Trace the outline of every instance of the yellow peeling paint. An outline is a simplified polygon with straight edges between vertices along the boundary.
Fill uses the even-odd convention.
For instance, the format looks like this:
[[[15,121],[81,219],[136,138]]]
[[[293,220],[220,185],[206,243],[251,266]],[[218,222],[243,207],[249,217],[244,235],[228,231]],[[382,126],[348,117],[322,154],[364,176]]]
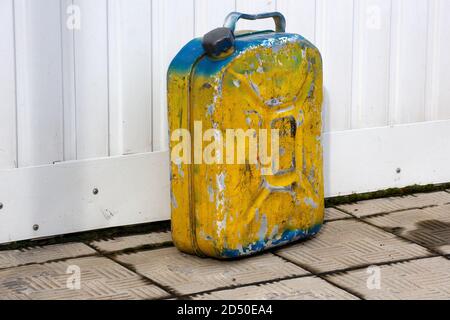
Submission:
[[[321,130],[322,82],[322,63],[319,51],[305,40],[284,41],[275,50],[273,46],[260,45],[247,48],[217,72],[211,75],[197,74],[195,67],[192,73],[169,72],[168,91],[169,119],[170,133],[179,128],[193,129],[193,121],[201,121],[204,131],[211,128],[219,129],[225,137],[225,129],[280,129],[280,173],[270,176],[262,176],[262,164],[195,164],[171,163],[172,225],[173,240],[179,249],[186,252],[222,258],[229,257],[225,252],[237,252],[241,255],[252,253],[243,249],[263,243],[265,248],[280,239],[285,232],[299,230],[308,230],[322,224],[324,212]],[[172,141],[170,147],[174,147],[178,142]]]

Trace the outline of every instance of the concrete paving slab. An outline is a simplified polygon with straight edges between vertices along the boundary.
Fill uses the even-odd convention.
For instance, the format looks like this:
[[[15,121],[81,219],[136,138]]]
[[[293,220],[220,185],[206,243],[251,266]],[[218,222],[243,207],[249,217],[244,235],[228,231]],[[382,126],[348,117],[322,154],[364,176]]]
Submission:
[[[324,225],[323,229],[312,239],[284,248],[277,250],[276,254],[296,263],[301,266],[316,273],[328,272],[338,270],[373,264],[413,258],[430,256],[431,254],[427,249],[416,244],[410,243],[397,237],[394,235],[359,221],[353,219],[349,220],[342,220],[330,222]]]
[[[224,299],[229,300],[313,300],[357,300],[358,298],[347,292],[336,287],[317,277],[303,277],[265,284],[248,286],[232,289],[211,292],[211,293],[194,296],[193,298],[197,300],[220,300]]]
[[[10,250],[0,251],[0,269],[35,263],[41,263],[49,261],[96,254],[96,251],[82,243],[67,243],[63,244],[48,245],[43,247],[33,247],[16,250]]]
[[[42,264],[34,264],[0,271],[0,300],[9,299],[30,299],[34,300],[49,299],[55,300],[64,299],[109,299],[148,299],[163,298],[169,296],[166,292],[138,275],[107,258],[101,257],[86,257]],[[75,279],[77,267],[80,272],[80,289],[77,289]]]
[[[325,221],[331,221],[339,219],[352,218],[352,216],[341,211],[335,208],[326,208],[325,211]]]
[[[114,238],[110,239],[94,241],[90,243],[93,247],[102,252],[107,253],[119,251],[147,246],[158,246],[172,243],[172,240],[170,231],[165,231],[163,232],[154,232],[146,234],[134,235]]]
[[[365,299],[449,299],[450,295],[450,260],[440,257],[429,258],[416,260],[389,265],[381,266],[379,270],[380,274],[380,290],[373,286],[376,282],[369,280],[370,287],[367,286],[368,277],[375,274],[368,274],[366,268],[334,275],[327,276],[327,279],[345,288],[350,288]]]
[[[434,207],[423,209],[418,209],[392,213],[385,215],[365,218],[365,221],[383,228],[388,231],[406,238],[428,248],[433,249],[443,254],[450,254],[450,205]]]
[[[395,197],[375,199],[337,206],[338,208],[358,217],[363,217],[371,215],[409,209],[426,207],[428,206],[450,204],[450,193],[443,191],[438,192],[424,193],[400,197]]]
[[[165,287],[169,287],[181,294],[191,294],[215,289],[260,282],[279,279],[294,276],[305,275],[309,273],[291,263],[285,261],[281,258],[269,253],[232,261],[222,261],[214,259],[202,258],[181,253],[174,247],[152,250],[129,254],[123,254],[116,257],[117,260],[128,265],[139,273],[157,282]]]

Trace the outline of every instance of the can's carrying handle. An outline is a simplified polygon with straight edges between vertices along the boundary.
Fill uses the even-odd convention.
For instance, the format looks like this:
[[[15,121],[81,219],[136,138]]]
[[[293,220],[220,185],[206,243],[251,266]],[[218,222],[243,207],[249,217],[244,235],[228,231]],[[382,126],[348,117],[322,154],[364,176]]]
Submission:
[[[257,14],[251,15],[253,14],[246,14],[238,12],[231,12],[226,18],[223,26],[230,29],[234,32],[236,24],[239,19],[254,20],[264,19],[268,18],[272,18],[275,22],[276,28],[276,32],[285,32],[286,25],[286,21],[284,16],[279,12],[272,12]]]

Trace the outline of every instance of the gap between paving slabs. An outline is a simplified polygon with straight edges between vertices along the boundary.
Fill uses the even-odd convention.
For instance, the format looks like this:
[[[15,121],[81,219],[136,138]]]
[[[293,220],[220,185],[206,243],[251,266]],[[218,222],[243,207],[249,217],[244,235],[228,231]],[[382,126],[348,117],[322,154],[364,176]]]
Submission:
[[[316,274],[335,271],[340,271],[356,267],[364,267],[379,263],[401,261],[414,258],[432,256],[433,254],[427,249],[410,241],[406,241],[392,234],[363,222],[358,219],[347,219],[345,220],[333,221],[326,223],[318,235],[312,239],[287,246],[279,249],[275,251],[276,254],[296,263],[305,268],[312,271]]]
[[[40,246],[11,250],[0,251],[0,264],[3,268],[0,267],[0,272],[13,273],[27,267],[32,268],[46,268],[47,265],[52,265],[56,263],[62,263],[75,260],[83,261],[83,258],[97,258],[106,259],[112,263],[131,272],[141,279],[144,283],[148,283],[166,292],[166,297],[173,296],[173,292],[149,279],[137,274],[129,268],[120,264],[111,257],[115,253],[98,252],[95,248],[91,246],[90,242],[81,242],[56,244],[39,247]],[[147,286],[146,288],[135,288],[132,290],[148,290]],[[28,281],[40,281],[32,277]],[[163,298],[163,294],[158,294],[156,298]],[[167,245],[167,241],[163,241],[160,245]],[[17,279],[13,277],[11,283],[15,283]],[[32,292],[33,296],[38,296],[37,292]],[[63,276],[67,278],[69,275],[63,273]],[[3,285],[8,286],[9,282]],[[72,295],[67,295],[68,299]],[[79,298],[83,298],[81,295]]]
[[[286,280],[269,282],[258,285],[249,285],[232,289],[220,290],[209,293],[196,295],[191,298],[195,299],[204,300],[214,299],[223,300],[244,300],[248,299],[255,300],[272,300],[276,299],[303,300],[328,299],[337,300],[357,300],[357,297],[329,283],[318,277],[312,276],[307,276]]]
[[[294,276],[282,277],[271,280],[255,281],[257,282],[251,281],[247,284],[243,284],[239,285],[232,284],[229,286],[217,287],[210,290],[201,291],[196,293],[197,294],[201,293],[205,293],[217,291],[222,289],[233,288],[245,287],[251,285],[257,285],[261,284],[277,282],[285,280],[288,280],[292,278],[296,278],[299,276]],[[339,210],[333,209],[334,213],[333,217],[329,217],[335,219],[352,218],[348,215]],[[151,278],[153,279],[150,274],[141,273],[137,268],[127,263],[123,263],[124,266],[143,276]],[[178,294],[179,298],[187,299],[191,299],[191,294]],[[154,282],[165,289],[170,291],[170,289],[167,285],[163,284],[159,281]],[[117,255],[120,255],[120,252],[116,252],[113,256],[114,261],[118,261]],[[132,250],[128,251],[137,253],[143,250],[136,249]],[[98,244],[94,248],[99,249]],[[115,248],[111,250],[117,251]],[[177,293],[172,291],[175,295]],[[194,259],[199,259],[198,257]]]
[[[393,234],[398,237],[406,241],[414,243],[426,248],[435,255],[432,257],[424,257],[409,259],[402,261],[391,262],[384,264],[375,264],[381,267],[391,266],[395,269],[397,264],[405,264],[409,263],[413,264],[418,263],[422,260],[426,260],[438,258],[446,258],[450,261],[450,254],[447,253],[426,245],[422,242],[417,240],[412,237],[404,236],[394,230],[381,226],[373,221],[380,217],[384,217],[392,215],[398,215],[421,211],[423,215],[426,214],[428,210],[435,211],[441,209],[445,206],[450,207],[448,202],[444,201],[434,205],[430,204],[430,205],[420,207],[414,207],[396,210],[389,212],[381,212],[360,217],[351,212],[344,209],[340,206],[338,208],[355,218],[367,224]],[[351,270],[343,270],[339,272],[331,272],[325,275],[332,284],[340,285],[345,288],[350,286],[343,281],[338,281],[335,279],[339,279],[339,275],[343,275],[345,281],[345,274],[350,273],[350,274],[362,272],[362,268],[354,268]],[[371,299],[378,298],[388,298],[388,294],[384,296],[372,296],[367,294],[367,291],[362,290],[358,290],[361,294],[361,298],[367,298]],[[443,292],[448,292],[448,294],[440,297],[441,298],[448,298],[450,295],[450,288],[445,288]],[[441,196],[447,197],[446,193],[440,193]],[[424,294],[432,296],[429,292],[425,292]],[[352,286],[352,290],[354,290],[355,286]],[[439,298],[439,296],[434,296],[434,298]],[[445,280],[449,282],[450,278]],[[443,281],[438,279],[438,282]],[[449,194],[448,190],[445,191]],[[438,277],[439,275],[434,276]]]
[[[373,262],[365,264],[357,264],[353,266],[347,268],[334,270],[329,270],[325,271],[321,270],[318,270],[314,267],[305,263],[301,259],[297,259],[284,255],[285,247],[275,252],[277,255],[281,256],[307,270],[336,287],[342,290],[346,291],[359,298],[364,299],[362,295],[351,287],[343,285],[329,278],[328,275],[355,270],[359,270],[363,269],[365,271],[368,266],[375,265],[386,265],[395,263],[403,261],[409,261],[417,259],[423,259],[428,257],[428,256],[412,258],[409,257],[405,259],[396,259],[389,261],[385,261]],[[310,246],[310,242],[305,241],[304,243],[294,244],[288,247],[289,251],[289,247],[302,246],[303,245]],[[318,238],[320,242],[321,237],[318,237]],[[348,221],[343,219],[342,224],[344,221]],[[314,239],[310,240],[314,242]]]
[[[171,288],[164,285],[142,274],[129,264],[123,263],[114,258],[116,254],[117,253],[113,253],[111,254],[104,254],[104,257],[108,259],[126,269],[132,272],[142,278],[146,280],[156,287],[160,288],[169,294],[169,296],[165,297],[167,299],[172,298],[177,296],[177,293]]]
[[[138,276],[146,280],[157,287],[162,289],[171,295],[166,298],[181,296],[176,292],[175,292],[170,288],[159,282],[154,280],[150,277],[143,275],[139,272],[131,265],[122,263],[116,259],[115,260],[115,255],[117,255],[117,251],[113,251],[109,253],[105,252],[101,254],[97,252],[93,249],[89,247],[90,243],[76,243],[74,244],[70,244],[54,245],[46,247],[40,248],[32,248],[25,251],[30,252],[34,250],[40,251],[48,249],[55,249],[55,246],[66,247],[71,247],[75,245],[84,249],[83,253],[78,251],[84,255],[80,256],[72,254],[70,256],[62,257],[62,259],[59,255],[57,259],[50,258],[46,260],[41,258],[38,262],[31,263],[28,265],[32,266],[33,265],[37,267],[40,266],[44,267],[49,264],[59,262],[73,261],[74,259],[78,259],[86,257],[90,257],[105,258],[110,260],[114,263],[129,270]],[[22,268],[17,266],[8,268],[13,272],[15,268]],[[280,279],[288,279],[292,277],[283,277]],[[33,293],[34,297],[38,296],[38,293]],[[64,296],[69,298],[74,296],[68,295]],[[214,289],[223,289],[221,287]],[[248,283],[254,283],[253,281]],[[21,266],[24,267],[23,263]],[[267,281],[262,281],[263,283]]]
[[[345,271],[349,271],[358,270],[374,264],[372,263],[364,265],[359,265],[352,267],[344,269],[338,270],[332,270],[328,272],[319,273],[315,270],[304,264],[299,264],[295,261],[290,260],[286,259],[286,260],[295,264],[302,268],[307,270],[316,275],[334,287],[336,287],[342,290],[350,293],[359,298],[363,299],[364,297],[358,292],[347,286],[347,287],[329,279],[328,275],[338,273]],[[428,258],[433,256],[431,255],[422,256],[411,258],[400,259],[384,262],[379,262],[375,264],[381,266],[390,265],[407,261],[419,260]],[[220,290],[211,290],[210,293],[219,292],[225,293],[234,291],[234,289]],[[268,282],[269,283],[279,283],[284,281],[277,280]],[[195,298],[203,296],[202,294],[197,294],[191,297]],[[255,286],[250,285],[246,285],[242,287],[244,288],[246,287],[251,288]],[[276,251],[273,253],[283,258],[285,258],[281,255],[278,255]],[[264,283],[259,286],[263,289]],[[286,248],[282,248],[278,251],[282,251]],[[297,244],[292,244],[293,247]],[[211,295],[206,294],[206,296],[211,296]],[[212,297],[215,297],[213,293]],[[392,236],[395,238],[395,235]],[[386,233],[382,231],[380,232]],[[351,216],[348,217],[352,218]]]
[[[131,267],[139,273],[173,289],[180,296],[184,296],[240,286],[301,276],[310,275],[307,271],[270,253],[263,253],[245,259],[229,260],[220,260],[208,258],[201,258],[179,252],[175,247],[166,248],[139,252],[131,254],[116,255],[115,259]]]
[[[294,276],[282,277],[271,280],[265,280],[256,282],[252,282],[252,281],[247,284],[238,285],[234,285],[219,287],[214,288],[210,290],[202,291],[195,293],[196,295],[201,294],[205,294],[229,288],[236,288],[245,287],[253,285],[263,285],[269,283],[277,283],[281,281],[293,279],[303,277],[303,275],[299,276],[295,275]],[[147,275],[140,272],[133,266],[129,264],[125,263],[122,265],[145,277],[151,277],[151,275]],[[335,218],[351,218],[351,217],[340,211],[336,210]],[[185,299],[191,299],[193,295],[187,294],[178,294],[172,291],[172,293],[180,298]],[[155,281],[155,283],[163,288],[167,291],[171,291],[171,289],[166,286],[158,281]],[[119,261],[115,257],[120,253],[115,251],[113,256],[114,261]],[[138,252],[142,250],[134,250],[130,252]],[[94,248],[99,249],[98,245]],[[194,259],[200,259],[195,257],[194,257]],[[112,250],[117,251],[115,248]]]
[[[168,297],[169,293],[131,271],[105,257],[92,256],[81,258],[71,258],[63,261],[29,265],[0,271],[2,281],[0,295],[0,299],[109,299],[156,299]],[[76,288],[76,276],[74,272],[77,268],[82,282],[80,288]],[[67,270],[72,271],[68,275]]]
[[[42,247],[33,247],[17,250],[10,250],[0,251],[0,270],[18,267],[26,265],[60,261],[66,260],[71,258],[75,258],[98,255],[98,252],[83,243],[79,242],[77,243],[55,244]]]
[[[150,279],[151,283],[159,287],[160,287],[167,292],[168,292],[173,296],[183,298],[183,296],[181,296],[166,286],[157,281],[154,281],[150,276]],[[250,281],[248,285],[255,284],[262,284],[267,283],[278,282],[281,280],[285,280],[293,278],[297,278],[300,276],[296,275],[292,277],[283,277],[279,279],[275,279],[271,281],[268,281],[264,280],[260,282],[254,282],[256,283],[251,282]],[[141,272],[136,272],[137,270],[129,265],[125,264],[118,263],[122,265],[122,266],[130,270],[147,279],[146,275],[139,273]],[[228,286],[223,286],[225,287],[219,287],[212,289],[214,290],[205,291],[204,293],[217,291],[223,289],[228,288]],[[119,262],[115,259],[111,259],[115,262]],[[354,293],[352,294],[358,297],[358,294]],[[330,282],[328,279],[324,279],[325,281]],[[335,285],[334,286],[339,288],[341,286]],[[346,290],[347,291],[353,292],[352,291],[352,290]],[[229,286],[232,287],[236,287],[234,286]],[[246,285],[242,285],[242,287],[244,286]],[[345,288],[341,288],[343,289],[345,290]],[[250,258],[253,259],[255,258]]]
[[[442,206],[431,207],[424,209],[416,209],[379,215],[365,217],[364,221],[381,228],[398,236],[409,240],[428,248],[441,255],[450,255],[450,205],[444,205]]]
[[[152,248],[154,247],[149,247],[141,246],[143,247],[132,248],[128,248],[124,249],[125,251],[129,250],[136,251],[150,249],[154,249]],[[291,279],[291,277],[286,277],[288,278],[283,278],[266,281],[262,281],[261,284],[268,283],[274,283],[282,281],[287,279]],[[337,218],[337,220],[342,219],[347,219],[353,217],[359,220],[358,217],[356,217],[350,213],[351,214],[347,217],[344,216]],[[109,253],[105,252],[101,253],[104,255],[108,255],[112,256],[121,251],[113,251]],[[336,209],[337,213],[341,212],[345,215],[346,214],[350,214],[347,212],[343,213],[342,209],[331,208]],[[250,286],[253,284],[251,283],[247,283],[249,284],[242,285],[243,287]],[[210,291],[213,292],[218,290],[221,288],[217,288],[212,290]],[[292,278],[294,279],[300,277],[298,276],[293,276]],[[129,269],[130,269],[128,265],[123,265]],[[172,293],[176,296],[179,296],[178,294],[174,293]],[[166,242],[165,246],[171,245],[167,243]],[[97,250],[99,248],[93,247]],[[61,260],[63,260],[70,259],[68,258],[64,259]],[[113,261],[117,262],[114,258]],[[390,262],[390,264],[394,263],[395,262]],[[450,258],[450,256],[447,256],[447,258]],[[91,243],[87,243],[88,245]],[[255,283],[258,284],[258,282]]]
[[[437,207],[439,206],[429,206],[424,208],[416,208],[400,210],[391,212],[387,212],[376,214],[365,216],[361,218],[357,216],[342,209],[339,209],[347,213],[359,221],[383,231],[392,234],[397,237],[407,242],[413,243],[425,248],[432,253],[437,256],[444,256],[446,255],[432,248],[429,248],[418,242],[417,242],[410,238],[408,238],[392,231],[370,222],[370,219],[373,218],[386,215],[405,212],[412,210],[424,210],[424,209]]]
[[[367,282],[368,275],[365,270],[361,269],[342,273],[337,273],[327,276],[332,283],[338,284],[344,287],[350,287],[359,293],[366,299],[448,299],[450,295],[450,261],[438,256],[439,257],[426,258],[394,263],[388,265],[380,266],[380,285],[377,289],[368,287]]]
[[[279,283],[288,280],[292,280],[305,277],[308,277],[308,275],[300,276],[295,275],[295,276],[277,279],[269,280],[264,280],[260,282],[250,283],[241,285],[228,287],[229,286],[215,288],[211,290],[208,290],[189,295],[180,295],[174,292],[175,297],[186,299],[191,299],[203,294],[215,293],[214,292],[231,290],[241,288],[249,287],[274,283]],[[345,270],[338,270],[325,273],[317,273],[311,270],[307,270],[315,274],[321,279],[325,281],[334,287],[338,288],[355,296],[359,298],[364,299],[364,297],[358,292],[356,292],[352,289],[338,283],[329,278],[329,274],[330,275],[337,273],[341,273],[345,271],[349,271],[361,269],[361,266],[357,266],[359,267],[349,268]],[[417,258],[405,259],[380,263],[376,264],[380,266],[389,265],[416,260],[426,259],[430,257],[419,257]],[[159,284],[161,283],[155,282],[164,288],[166,286]],[[131,267],[124,263],[124,266]],[[132,270],[136,271],[136,268],[132,268]],[[299,266],[301,267],[305,269],[304,266]],[[287,260],[291,263],[293,261]],[[141,274],[143,277],[147,276]],[[355,219],[359,220],[358,218]]]
[[[210,290],[202,291],[195,293],[198,294],[204,291],[204,293],[217,291],[224,288],[227,288],[227,286],[223,287],[220,287],[214,288]],[[275,281],[276,282],[284,279],[285,278],[282,278],[273,280],[269,281],[271,282]],[[242,285],[243,286],[248,286],[255,282],[250,282],[250,283]],[[140,273],[144,276],[148,276],[151,277],[151,274],[145,274]],[[137,268],[133,267],[131,268],[135,271],[138,271]],[[260,283],[265,283],[269,282],[266,280],[264,280]],[[189,293],[188,295],[180,296],[181,297],[189,297]],[[131,267],[127,264],[124,264],[129,267]],[[350,290],[346,289],[348,290],[346,291],[352,291]],[[157,281],[157,283],[161,283],[159,282]],[[326,281],[328,280],[326,279],[325,279]],[[317,272],[312,272],[315,273]],[[261,282],[256,282],[259,283]],[[402,259],[401,261],[403,261]],[[289,262],[291,262],[290,260]],[[234,287],[236,287],[235,285]],[[357,297],[357,294],[356,295]]]
[[[150,280],[156,285],[162,288],[170,293],[175,296],[179,296],[179,294],[178,294],[163,284],[157,281],[154,281],[150,276]],[[297,277],[299,275],[296,275],[292,277],[291,276],[287,277],[282,277],[278,279],[274,279],[273,281],[277,281],[284,280]],[[136,268],[129,266],[131,265],[125,264],[121,264],[122,266],[135,272],[137,271]],[[215,291],[226,288],[231,287],[235,287],[232,285],[231,286],[227,286],[219,287],[221,286],[208,291]],[[116,255],[114,253],[110,255],[109,254],[105,254],[105,255],[110,257],[113,261],[121,263],[112,257]],[[255,282],[251,281],[247,284],[260,283],[267,283],[267,279],[264,280],[259,282]],[[142,277],[149,278],[147,276],[138,272],[136,273],[140,274]],[[245,262],[246,261],[250,261],[248,260],[241,260]],[[249,258],[251,259],[255,259],[254,256],[253,258]],[[197,258],[193,257],[193,258],[197,259],[201,258]]]

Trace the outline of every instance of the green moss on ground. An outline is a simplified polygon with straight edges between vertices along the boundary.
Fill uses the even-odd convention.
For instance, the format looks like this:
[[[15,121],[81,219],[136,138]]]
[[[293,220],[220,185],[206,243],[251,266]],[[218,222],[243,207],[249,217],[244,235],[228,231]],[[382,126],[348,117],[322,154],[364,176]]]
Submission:
[[[383,190],[372,192],[333,197],[325,199],[325,203],[326,207],[334,206],[344,204],[367,200],[390,197],[400,196],[404,196],[416,193],[426,193],[446,190],[450,188],[450,183],[449,183],[434,185],[433,184],[427,185],[415,185],[402,188],[391,188]]]

